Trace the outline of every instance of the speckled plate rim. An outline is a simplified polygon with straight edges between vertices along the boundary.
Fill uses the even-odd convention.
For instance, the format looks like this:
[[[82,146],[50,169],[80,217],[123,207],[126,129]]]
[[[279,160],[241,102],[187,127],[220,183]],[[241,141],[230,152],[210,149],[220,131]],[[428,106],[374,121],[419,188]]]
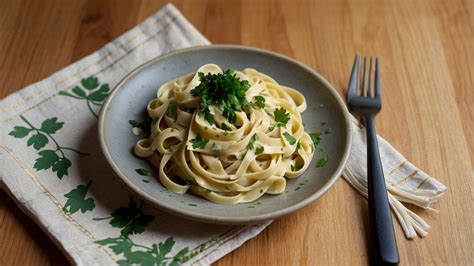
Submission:
[[[318,73],[302,63],[284,55],[258,48],[238,45],[201,45],[177,50],[152,59],[136,68],[124,77],[115,87],[102,107],[99,115],[98,128],[100,146],[106,159],[121,182],[148,203],[172,214],[185,218],[202,222],[224,224],[248,224],[271,220],[286,215],[304,207],[318,199],[331,189],[341,175],[349,156],[352,142],[352,128],[348,110],[344,102],[340,96],[330,83]],[[104,129],[107,113],[116,93],[119,91],[128,80],[142,70],[153,64],[176,55],[195,51],[214,50],[214,49],[229,50],[241,50],[259,53],[269,56],[278,58],[300,67],[318,79],[330,93],[334,98],[343,114],[344,120],[346,127],[346,136],[343,155],[335,171],[324,185],[318,190],[303,200],[293,205],[271,213],[254,215],[245,217],[236,217],[216,216],[208,215],[177,208],[173,205],[164,203],[141,190],[140,188],[131,182],[114,161],[106,146]]]

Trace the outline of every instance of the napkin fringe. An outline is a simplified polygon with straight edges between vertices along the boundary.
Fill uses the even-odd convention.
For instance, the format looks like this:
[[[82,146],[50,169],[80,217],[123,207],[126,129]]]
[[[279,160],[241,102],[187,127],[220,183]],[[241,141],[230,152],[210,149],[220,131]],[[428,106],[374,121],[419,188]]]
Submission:
[[[399,223],[407,239],[414,239],[418,234],[421,238],[427,236],[430,226],[419,216],[402,204],[402,202],[409,203],[425,209],[434,210],[430,207],[432,203],[436,201],[439,197],[433,198],[414,195],[408,191],[402,190],[390,184],[387,189],[388,191],[389,203],[393,212],[394,212]],[[368,195],[367,183],[360,180],[366,180],[360,177],[357,178],[353,172],[349,167],[346,167],[343,172],[343,176],[354,188],[358,192],[367,199]]]

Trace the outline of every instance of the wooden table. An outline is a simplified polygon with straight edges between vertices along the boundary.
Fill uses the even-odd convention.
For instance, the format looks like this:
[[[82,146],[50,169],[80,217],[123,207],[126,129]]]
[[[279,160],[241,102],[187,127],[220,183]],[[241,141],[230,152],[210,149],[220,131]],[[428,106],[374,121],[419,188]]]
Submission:
[[[412,162],[449,186],[449,191],[435,207],[440,213],[413,208],[432,226],[426,239],[406,240],[397,223],[396,230],[402,264],[473,264],[473,220],[474,108],[474,4],[473,0],[371,1],[217,1],[172,1],[197,28],[213,43],[231,43],[259,47],[285,54],[303,62],[323,75],[344,95],[352,60],[356,53],[377,55],[382,59],[383,109],[377,120],[378,131]],[[1,98],[47,76],[98,49],[158,10],[166,1],[123,1],[1,0],[0,7],[0,93]],[[217,265],[243,264],[249,265],[298,264],[365,264],[367,260],[366,236],[367,228],[367,203],[344,180],[340,180],[331,192],[310,206],[276,221],[264,232],[218,262]],[[0,192],[0,265],[67,264],[67,260],[41,230],[15,206],[4,192]]]

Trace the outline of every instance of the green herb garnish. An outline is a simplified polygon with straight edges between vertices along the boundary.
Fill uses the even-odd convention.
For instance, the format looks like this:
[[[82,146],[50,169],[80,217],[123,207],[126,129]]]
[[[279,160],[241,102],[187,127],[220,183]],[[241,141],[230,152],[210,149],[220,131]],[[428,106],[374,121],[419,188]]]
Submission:
[[[326,120],[322,120],[320,124],[322,125],[320,126],[324,126],[328,124],[328,121]]]
[[[296,151],[299,151],[297,150],[301,149],[301,145],[299,140],[296,147]]]
[[[265,107],[265,98],[262,96],[255,96],[254,98],[255,100],[254,105],[262,109]]]
[[[151,123],[150,119],[148,119],[145,121],[139,122],[135,120],[129,120],[129,124],[133,126],[131,127],[138,128],[145,130],[149,128],[150,126],[150,121]]]
[[[208,121],[211,125],[214,124],[215,124],[215,120],[213,115],[209,112],[211,111],[204,111],[203,114],[204,112],[204,117],[206,121]]]
[[[197,134],[195,139],[190,140],[190,141],[192,144],[193,149],[198,149],[196,148],[204,149],[207,144],[210,141],[207,139],[203,139],[200,134]]]
[[[264,149],[264,147],[262,146],[258,147],[257,146],[255,153],[257,155],[263,153]]]
[[[168,106],[167,111],[167,112],[171,118],[173,118],[174,121],[176,121],[178,116],[177,110],[177,106],[176,101],[171,101]]]
[[[292,165],[291,166],[291,171],[295,172],[301,169],[301,166],[299,166],[296,164]]]
[[[279,108],[274,110],[274,118],[276,122],[276,126],[279,127],[286,126],[290,118],[290,115],[285,108]]]
[[[313,132],[315,133],[311,133],[309,134],[315,146],[316,146],[320,143],[321,137],[320,138],[321,134],[320,132]]]
[[[251,138],[247,146],[248,149],[252,149],[254,148],[254,144],[255,142],[258,138],[257,134],[255,133]]]
[[[224,123],[221,124],[221,129],[225,131],[227,131],[231,129]]]
[[[324,133],[326,135],[327,135],[333,132],[332,131],[330,128],[327,128]]]
[[[235,124],[236,122],[236,112],[240,112],[246,107],[250,105],[245,96],[247,91],[250,86],[249,82],[240,80],[233,71],[228,69],[222,73],[214,74],[211,73],[205,74],[201,72],[198,75],[200,80],[200,84],[190,91],[192,95],[200,97],[200,112],[208,122],[212,124],[215,123],[214,117],[210,112],[209,106],[215,105],[221,108],[224,117],[228,119],[229,122]]]
[[[150,183],[150,180],[144,179],[142,179],[142,182],[146,183]]]
[[[283,135],[288,142],[289,144],[294,145],[296,143],[296,139],[291,135],[287,132],[284,132]]]
[[[140,175],[145,176],[149,176],[149,171],[145,169],[141,168],[137,169],[134,169],[136,170],[134,171]]]
[[[326,155],[324,156],[318,160],[316,164],[316,168],[320,168],[324,166],[328,163],[329,157],[328,159],[328,155]]]

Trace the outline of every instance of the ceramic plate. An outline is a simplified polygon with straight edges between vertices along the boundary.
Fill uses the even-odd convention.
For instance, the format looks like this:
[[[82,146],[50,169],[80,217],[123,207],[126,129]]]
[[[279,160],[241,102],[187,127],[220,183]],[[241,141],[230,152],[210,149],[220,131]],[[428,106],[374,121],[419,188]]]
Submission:
[[[351,141],[351,129],[347,109],[336,91],[323,77],[306,66],[290,58],[264,50],[240,46],[214,45],[180,50],[154,59],[137,68],[120,81],[107,100],[101,111],[99,122],[99,135],[102,151],[121,182],[135,193],[150,204],[173,214],[187,218],[211,223],[244,224],[273,219],[297,210],[316,200],[329,190],[339,178],[348,157]],[[224,205],[213,203],[190,193],[176,194],[164,188],[156,177],[158,172],[148,161],[134,156],[132,148],[140,137],[132,134],[129,120],[144,121],[146,104],[156,96],[157,88],[165,82],[195,71],[201,66],[208,63],[216,63],[224,69],[229,68],[239,70],[246,68],[254,68],[276,79],[280,84],[295,88],[304,94],[309,107],[302,115],[308,132],[318,131],[324,133],[310,167],[301,177],[287,181],[286,191],[279,195],[266,195],[253,203],[233,205]],[[316,164],[319,158],[328,155],[329,162],[323,167],[317,168]],[[140,168],[148,169],[151,173],[149,177],[138,175],[135,170]],[[328,127],[331,133],[324,134]],[[327,125],[323,125],[322,121],[327,121]],[[151,181],[146,183],[143,179]]]

